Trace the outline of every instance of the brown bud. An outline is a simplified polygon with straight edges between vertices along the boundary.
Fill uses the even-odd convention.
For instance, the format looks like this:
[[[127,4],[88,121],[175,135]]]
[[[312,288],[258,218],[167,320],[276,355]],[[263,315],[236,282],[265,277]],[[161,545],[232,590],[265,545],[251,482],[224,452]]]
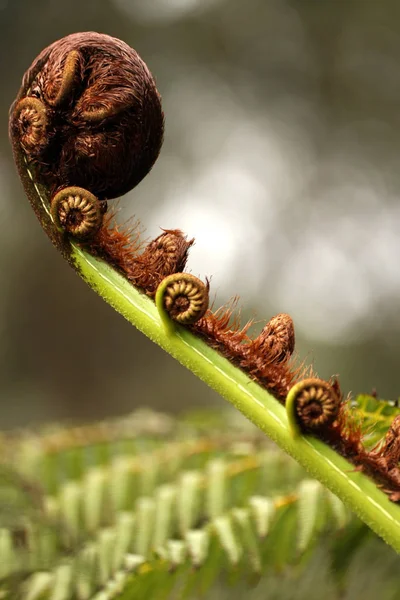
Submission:
[[[162,234],[150,242],[145,249],[141,257],[151,272],[158,275],[160,279],[171,274],[179,272],[183,272],[188,258],[188,252],[194,241],[193,239],[188,241],[183,233],[179,230],[165,230]]]
[[[287,361],[293,353],[295,344],[295,334],[293,321],[289,314],[281,313],[272,318],[265,326],[260,334],[248,347],[248,353],[252,355],[256,354],[266,362],[275,364]]]
[[[115,198],[135,187],[152,168],[162,145],[164,121],[160,97],[151,74],[137,53],[124,42],[106,35],[89,32],[72,34],[57,41],[41,52],[25,75],[23,83],[24,97],[19,97],[11,112],[10,131],[20,142],[29,162],[34,164],[38,181],[48,187],[52,196],[62,188],[74,186],[86,189],[100,200]]]

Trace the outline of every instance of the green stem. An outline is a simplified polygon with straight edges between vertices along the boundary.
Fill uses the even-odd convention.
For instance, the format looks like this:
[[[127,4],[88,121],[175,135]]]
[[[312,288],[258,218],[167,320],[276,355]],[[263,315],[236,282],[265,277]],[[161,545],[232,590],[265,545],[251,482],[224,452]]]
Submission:
[[[389,501],[388,497],[376,487],[375,483],[360,472],[356,471],[352,465],[319,440],[308,436],[294,437],[284,407],[244,373],[186,329],[174,324],[174,332],[167,332],[154,302],[134,288],[130,283],[108,265],[86,253],[77,244],[72,244],[72,259],[77,269],[90,286],[131,323],[198,376],[211,387],[230,402],[305,468],[314,477],[320,481],[356,512],[358,516],[400,554],[400,507]]]
[[[158,286],[155,298],[155,303],[160,317],[165,329],[166,335],[172,335],[175,331],[175,324],[170,317],[164,307],[164,294],[166,289],[170,283],[171,278],[166,276],[163,280],[159,286]]]
[[[292,438],[297,438],[301,435],[301,431],[296,417],[295,410],[296,404],[297,390],[302,386],[301,382],[297,383],[290,390],[286,398],[285,406],[286,408],[286,413],[288,421],[288,425],[291,432]]]

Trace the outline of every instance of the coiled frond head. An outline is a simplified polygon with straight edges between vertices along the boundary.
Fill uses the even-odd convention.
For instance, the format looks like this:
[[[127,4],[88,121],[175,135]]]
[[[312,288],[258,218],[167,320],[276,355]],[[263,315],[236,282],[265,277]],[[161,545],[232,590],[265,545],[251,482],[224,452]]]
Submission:
[[[300,381],[291,388],[286,400],[286,404],[287,412],[290,424],[294,433],[298,433],[299,429],[304,432],[321,432],[331,426],[338,416],[341,399],[331,385],[327,382],[323,380],[315,378],[311,378]]]
[[[48,128],[48,118],[44,104],[39,99],[31,97],[27,97],[18,102],[15,108],[15,127],[19,135],[21,145],[25,152],[34,156],[38,156],[47,144],[48,140],[47,132]]]
[[[156,299],[156,303],[162,317],[166,316],[182,325],[191,325],[203,317],[207,310],[209,302],[209,286],[193,275],[186,273],[176,273],[165,278],[161,283],[157,290]]]
[[[87,239],[93,236],[97,232],[101,225],[103,216],[100,203],[95,196],[83,188],[73,187],[69,187],[62,190],[55,195],[51,202],[51,213],[56,226],[63,231],[79,239]]]
[[[107,35],[89,32],[71,34],[55,42],[42,51],[25,74],[22,87],[10,115],[10,133],[12,138],[19,141],[29,163],[34,163],[37,177],[40,183],[50,188],[52,195],[58,189],[75,185],[89,190],[101,200],[120,196],[136,186],[151,169],[159,153],[163,141],[164,120],[160,97],[151,73],[136,51],[120,40]]]

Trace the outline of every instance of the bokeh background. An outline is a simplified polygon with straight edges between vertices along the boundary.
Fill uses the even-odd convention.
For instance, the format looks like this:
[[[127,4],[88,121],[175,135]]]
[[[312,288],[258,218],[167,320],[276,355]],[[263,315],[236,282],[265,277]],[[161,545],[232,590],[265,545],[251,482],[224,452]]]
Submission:
[[[51,246],[35,218],[16,175],[7,134],[8,109],[18,89],[23,74],[37,54],[52,41],[72,32],[94,30],[120,37],[140,52],[156,77],[166,116],[166,137],[161,155],[151,174],[120,202],[120,221],[136,214],[150,239],[163,228],[180,228],[197,239],[187,266],[199,277],[210,276],[216,306],[239,294],[243,318],[256,317],[258,326],[278,312],[290,312],[296,325],[298,354],[312,363],[323,378],[339,372],[344,391],[366,392],[376,388],[381,397],[396,398],[400,393],[398,370],[400,350],[400,202],[400,3],[396,0],[113,0],[0,0],[0,387],[0,424],[4,428],[63,418],[77,420],[120,414],[144,405],[170,411],[223,403],[220,398],[120,317],[80,280]]]

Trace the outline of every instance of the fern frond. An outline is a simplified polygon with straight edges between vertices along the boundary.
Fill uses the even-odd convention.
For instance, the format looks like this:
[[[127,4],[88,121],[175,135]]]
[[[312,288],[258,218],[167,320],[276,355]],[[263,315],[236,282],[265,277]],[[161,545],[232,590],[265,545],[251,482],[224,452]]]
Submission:
[[[304,473],[297,463],[279,451],[253,427],[246,424],[226,430],[223,417],[206,437],[203,427],[188,420],[159,420],[159,428],[125,428],[132,418],[123,421],[80,428],[62,429],[8,439],[8,464],[23,481],[38,481],[42,490],[42,521],[37,522],[26,512],[22,547],[18,542],[13,524],[0,529],[1,585],[2,598],[32,600],[105,600],[113,598],[184,598],[201,589],[206,592],[221,576],[230,581],[257,579],[269,569],[302,563],[322,532],[338,530],[354,519],[339,501],[318,482],[304,478]]]
[[[363,440],[366,446],[372,447],[383,438],[390,427],[395,417],[400,414],[400,408],[394,403],[378,399],[372,396],[363,394],[365,395],[358,395],[353,402],[353,405],[359,415],[363,433]]]

